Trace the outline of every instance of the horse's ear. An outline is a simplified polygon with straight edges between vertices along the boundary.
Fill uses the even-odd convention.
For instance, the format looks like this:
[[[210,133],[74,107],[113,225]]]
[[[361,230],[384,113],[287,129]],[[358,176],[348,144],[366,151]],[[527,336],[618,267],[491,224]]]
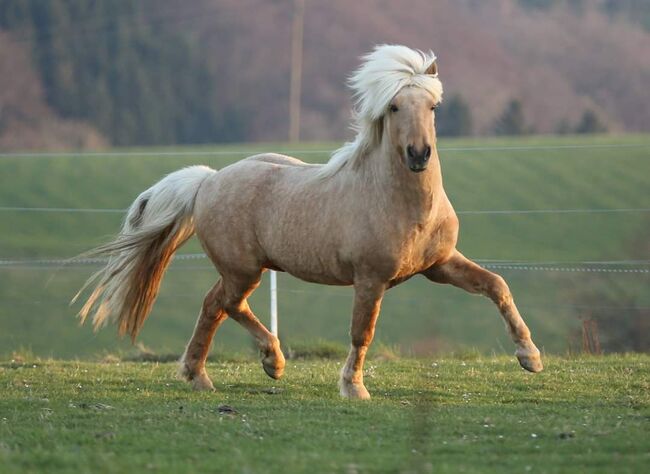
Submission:
[[[426,75],[431,75],[435,76],[438,74],[438,70],[437,65],[435,61],[433,61],[429,66],[425,72]]]

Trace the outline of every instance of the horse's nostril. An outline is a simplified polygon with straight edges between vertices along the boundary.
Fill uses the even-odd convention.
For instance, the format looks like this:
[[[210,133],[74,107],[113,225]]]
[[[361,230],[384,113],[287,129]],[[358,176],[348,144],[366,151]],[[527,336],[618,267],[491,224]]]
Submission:
[[[431,148],[428,144],[425,148],[425,155],[424,153],[425,159],[428,159],[431,155]]]
[[[414,149],[412,145],[408,145],[407,148],[407,155],[412,158],[414,157]]]

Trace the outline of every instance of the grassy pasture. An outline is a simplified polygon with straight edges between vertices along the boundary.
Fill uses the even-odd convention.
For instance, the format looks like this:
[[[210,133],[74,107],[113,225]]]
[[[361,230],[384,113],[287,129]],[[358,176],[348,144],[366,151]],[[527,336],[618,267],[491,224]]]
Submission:
[[[533,137],[517,139],[444,140],[439,144],[446,190],[458,211],[487,210],[610,208],[650,208],[648,181],[650,174],[650,137],[643,135],[612,137]],[[220,168],[245,156],[246,152],[267,150],[285,152],[313,162],[325,162],[334,144],[300,144],[294,148],[279,144],[186,148],[181,149],[144,149],[142,156],[0,156],[0,207],[126,208],[137,194],[168,173],[186,165],[201,163]],[[515,214],[483,215],[461,214],[460,249],[471,258],[561,262],[647,259],[647,232],[650,227],[650,212],[632,212],[620,214]],[[0,266],[0,357],[22,347],[44,357],[84,357],[106,351],[128,350],[129,343],[117,340],[111,330],[94,335],[88,327],[79,329],[73,317],[78,307],[69,308],[69,300],[94,267]],[[448,287],[435,286],[421,278],[415,278],[387,294],[378,326],[377,340],[416,353],[474,348],[487,353],[511,353],[511,346],[491,302]],[[547,352],[565,352],[582,315],[589,313],[589,304],[576,305],[573,295],[590,290],[629,295],[626,305],[650,306],[648,274],[586,274],[501,270],[538,342]],[[70,257],[106,240],[120,226],[120,213],[43,213],[0,211],[0,259]],[[166,276],[157,305],[141,336],[141,342],[159,352],[180,353],[191,332],[203,295],[218,277],[207,260],[176,261]],[[279,276],[281,335],[285,342],[321,338],[346,343],[352,294],[349,288],[315,287],[283,274]],[[226,351],[248,346],[248,335],[229,320],[217,335],[217,347]],[[268,290],[266,280],[250,301],[261,320],[268,321]],[[200,252],[197,241],[191,241],[180,253]],[[612,306],[612,318],[626,310]],[[185,156],[187,151],[206,153],[199,156]]]
[[[0,363],[0,472],[225,472],[260,473],[312,472],[427,472],[644,473],[650,460],[650,390],[649,355],[577,358],[546,358],[546,372],[534,375],[523,372],[511,357],[370,360],[366,367],[366,383],[374,398],[369,402],[352,402],[340,399],[335,385],[341,362],[325,360],[290,360],[284,380],[273,381],[264,375],[258,363],[246,358],[208,365],[218,392],[198,394],[174,377],[175,364],[127,363],[113,359],[100,363],[27,359]]]

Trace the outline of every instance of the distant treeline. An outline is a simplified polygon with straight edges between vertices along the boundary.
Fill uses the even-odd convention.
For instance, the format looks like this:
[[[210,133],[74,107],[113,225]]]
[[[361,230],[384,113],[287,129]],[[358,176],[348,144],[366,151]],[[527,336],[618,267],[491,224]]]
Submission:
[[[547,10],[555,6],[562,5],[567,5],[579,13],[583,11],[588,4],[598,4],[601,10],[612,17],[618,16],[622,16],[626,19],[641,24],[646,30],[650,30],[650,3],[646,0],[518,0],[521,5],[530,9],[536,9]]]
[[[0,27],[12,31],[18,40],[30,43],[34,60],[42,79],[48,103],[60,116],[90,122],[116,145],[174,144],[240,140],[244,138],[243,124],[232,113],[226,122],[215,106],[215,78],[191,34],[168,27],[165,16],[161,14],[159,21],[151,21],[151,11],[158,13],[167,6],[167,1],[77,0],[1,0],[0,5]]]
[[[457,94],[442,103],[436,115],[436,128],[439,136],[466,136],[474,134],[471,109],[464,99]],[[510,136],[523,135],[535,133],[534,127],[528,124],[524,116],[522,102],[518,99],[513,99],[506,106],[500,116],[496,118],[492,131],[496,135],[505,135]],[[577,124],[572,124],[565,119],[558,123],[555,132],[559,134],[572,134],[602,133],[607,132],[607,128],[595,112],[586,110]]]
[[[11,39],[29,49],[48,105],[58,117],[92,126],[114,145],[155,145],[285,139],[288,116],[289,48],[292,1],[255,2],[256,17],[248,17],[251,7],[234,0],[137,0],[0,0],[0,28],[11,32]],[[642,129],[645,117],[643,110],[617,104],[636,104],[643,88],[642,76],[624,71],[637,70],[624,61],[618,66],[627,82],[619,86],[615,103],[608,93],[597,102],[577,107],[556,114],[541,127],[539,100],[536,107],[530,94],[517,92],[503,104],[484,104],[466,88],[446,97],[436,117],[440,136],[483,134],[574,133],[604,132],[613,122],[612,128]],[[307,139],[341,138],[347,122],[349,105],[342,78],[355,65],[335,52],[339,34],[313,21],[318,10],[310,11],[312,40],[304,66],[302,132]],[[650,2],[623,0],[515,0],[533,14],[564,4],[579,12],[591,5],[613,17],[635,21],[650,29]],[[593,95],[610,76],[603,68],[573,77],[558,60],[558,77],[564,77],[564,96],[560,100],[573,104]],[[345,41],[353,45],[364,44],[388,12],[355,13],[369,32],[353,31]],[[321,3],[333,15],[349,7],[346,2]],[[622,58],[620,44],[609,53],[614,60]],[[446,61],[465,54],[462,43]],[[470,8],[454,6],[472,20]],[[584,69],[599,62],[584,61]],[[485,62],[486,76],[490,76],[490,64]],[[587,84],[582,78],[593,77]]]

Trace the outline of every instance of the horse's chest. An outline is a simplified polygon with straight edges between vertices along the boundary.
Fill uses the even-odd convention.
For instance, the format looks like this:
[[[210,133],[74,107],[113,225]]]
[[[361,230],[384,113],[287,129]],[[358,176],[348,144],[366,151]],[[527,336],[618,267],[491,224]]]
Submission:
[[[392,268],[390,281],[401,281],[430,267],[446,255],[454,248],[455,242],[450,236],[445,226],[413,226],[409,233],[402,239],[400,244],[393,245],[394,252],[388,259],[391,263]]]
[[[405,242],[399,249],[395,261],[395,278],[400,278],[414,274],[424,270],[430,266],[435,262],[438,251],[427,236],[421,235],[416,235],[410,240]]]

